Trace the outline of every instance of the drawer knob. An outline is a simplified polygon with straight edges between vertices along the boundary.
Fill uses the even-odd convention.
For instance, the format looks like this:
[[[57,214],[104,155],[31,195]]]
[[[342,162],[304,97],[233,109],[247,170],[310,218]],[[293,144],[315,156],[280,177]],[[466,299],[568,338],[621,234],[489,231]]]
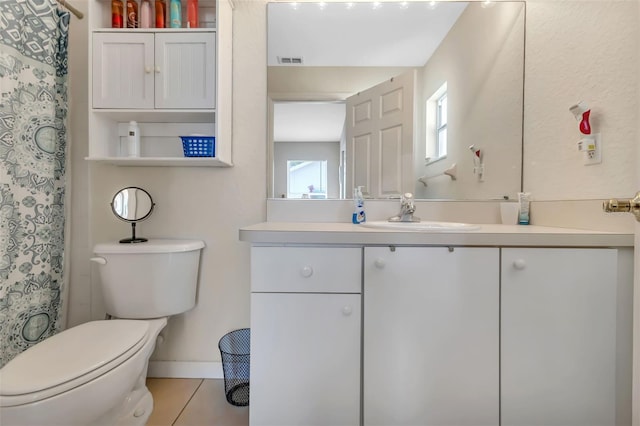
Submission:
[[[313,273],[313,268],[310,266],[304,266],[301,270],[300,272],[302,276],[306,278],[310,277]]]
[[[518,259],[513,262],[514,269],[521,270],[525,269],[526,265],[526,263],[524,259]]]
[[[344,316],[350,316],[352,313],[352,307],[347,305],[342,308],[342,312]]]
[[[385,260],[381,258],[379,258],[374,261],[374,265],[378,268],[381,269],[385,267]]]

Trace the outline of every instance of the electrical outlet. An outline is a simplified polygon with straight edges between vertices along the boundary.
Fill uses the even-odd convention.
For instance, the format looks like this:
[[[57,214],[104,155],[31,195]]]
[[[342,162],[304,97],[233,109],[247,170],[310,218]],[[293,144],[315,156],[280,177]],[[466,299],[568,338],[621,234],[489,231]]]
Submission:
[[[589,165],[600,164],[602,161],[602,141],[601,134],[598,133],[593,135],[595,139],[595,150],[589,151],[584,151],[584,165]]]

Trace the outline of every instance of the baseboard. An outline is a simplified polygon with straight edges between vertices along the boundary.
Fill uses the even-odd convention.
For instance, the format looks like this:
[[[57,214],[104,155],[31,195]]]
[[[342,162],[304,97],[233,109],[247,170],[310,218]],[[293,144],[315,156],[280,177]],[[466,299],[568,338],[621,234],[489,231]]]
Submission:
[[[153,378],[198,378],[219,379],[223,379],[222,362],[191,362],[169,361],[150,361],[147,376]]]

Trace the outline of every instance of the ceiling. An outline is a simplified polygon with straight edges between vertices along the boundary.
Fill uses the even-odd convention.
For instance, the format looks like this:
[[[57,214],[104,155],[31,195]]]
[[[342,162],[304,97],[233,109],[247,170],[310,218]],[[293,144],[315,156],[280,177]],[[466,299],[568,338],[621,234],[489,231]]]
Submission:
[[[344,103],[334,102],[276,102],[274,106],[274,142],[335,142],[340,141],[344,126],[346,107]]]
[[[279,66],[278,57],[291,58],[302,58],[302,66],[423,66],[449,31],[466,6],[467,2],[446,2],[447,7],[438,7],[438,3],[430,1],[374,2],[298,2],[290,3],[280,2],[268,4],[268,66]]]

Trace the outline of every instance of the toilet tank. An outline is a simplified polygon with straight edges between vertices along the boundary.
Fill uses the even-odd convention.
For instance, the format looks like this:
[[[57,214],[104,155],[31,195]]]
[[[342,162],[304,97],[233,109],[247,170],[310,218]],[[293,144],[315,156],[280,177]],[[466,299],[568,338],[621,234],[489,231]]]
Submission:
[[[95,257],[90,259],[98,264],[102,292],[107,313],[117,318],[141,319],[154,318],[180,314],[195,307],[200,255],[205,243],[198,240],[151,239],[147,242],[130,244],[114,243],[97,244],[94,248]]]

